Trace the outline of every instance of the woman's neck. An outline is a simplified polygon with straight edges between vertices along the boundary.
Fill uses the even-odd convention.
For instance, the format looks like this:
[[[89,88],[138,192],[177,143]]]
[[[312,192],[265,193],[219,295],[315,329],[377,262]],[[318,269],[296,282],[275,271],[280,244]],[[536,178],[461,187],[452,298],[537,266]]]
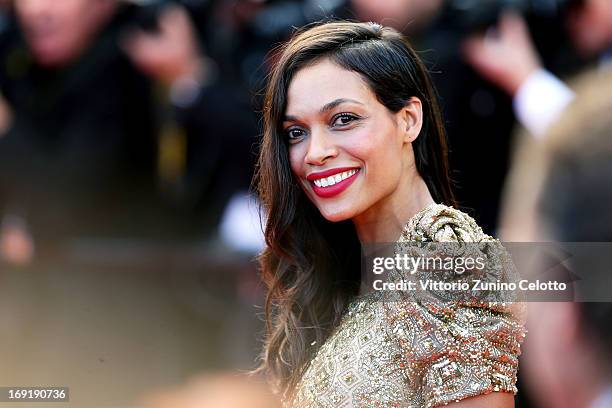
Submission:
[[[435,203],[422,177],[416,173],[414,177],[408,178],[392,194],[353,219],[357,234],[362,244],[369,243],[385,243],[394,242],[398,239],[405,224],[414,215],[427,206]]]

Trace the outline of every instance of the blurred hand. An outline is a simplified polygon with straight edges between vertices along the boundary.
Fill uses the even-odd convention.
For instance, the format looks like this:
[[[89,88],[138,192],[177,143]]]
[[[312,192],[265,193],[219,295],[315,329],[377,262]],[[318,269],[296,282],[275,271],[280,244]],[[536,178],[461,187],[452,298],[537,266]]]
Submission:
[[[14,216],[5,216],[0,227],[0,259],[14,265],[25,265],[31,262],[34,254],[34,243],[31,235],[24,220]]]
[[[187,384],[170,389],[156,391],[142,398],[138,406],[142,408],[173,408],[177,407],[186,408],[280,408],[281,404],[271,393],[265,384],[231,373],[224,374],[205,375],[191,379]]]
[[[138,29],[129,34],[121,44],[135,65],[147,75],[167,85],[171,85],[181,78],[190,78],[197,79],[203,74],[202,57],[199,47],[194,27],[185,9],[177,5],[173,5],[166,8],[159,17],[159,32],[153,33]]]
[[[12,124],[13,114],[12,110],[10,106],[4,97],[0,93],[0,138],[2,138],[10,128]]]
[[[507,12],[502,16],[497,28],[490,31],[485,35],[476,35],[471,37],[464,42],[462,51],[466,59],[481,75],[501,88],[511,95],[514,95],[530,74],[541,68],[541,64],[538,55],[530,38],[527,26],[523,18],[514,12]]]

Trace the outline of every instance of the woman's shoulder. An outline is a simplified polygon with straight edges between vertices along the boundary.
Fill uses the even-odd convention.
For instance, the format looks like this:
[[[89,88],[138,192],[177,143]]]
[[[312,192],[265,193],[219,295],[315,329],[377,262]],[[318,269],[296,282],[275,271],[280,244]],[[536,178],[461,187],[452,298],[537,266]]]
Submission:
[[[494,240],[492,237],[484,233],[482,229],[471,216],[464,212],[453,207],[442,204],[431,204],[420,211],[416,214],[405,224],[398,242],[419,242],[423,241],[428,242],[477,242]]]
[[[398,344],[404,359],[402,363],[412,381],[418,384],[423,406],[431,407],[497,391],[516,393],[518,361],[525,335],[525,317],[522,304],[516,302],[514,294],[501,291],[473,292],[471,283],[466,290],[426,289],[418,282],[420,290],[386,291],[384,304],[386,330]],[[448,272],[422,267],[409,275],[403,271],[393,277],[420,282],[443,282],[451,285],[456,282],[469,281],[475,276],[483,281],[500,282],[515,281],[515,270],[511,258],[499,241],[484,233],[473,218],[461,210],[441,204],[431,204],[415,214],[405,226],[396,246],[396,253],[436,258],[447,255],[454,261],[468,258],[481,259],[485,269],[452,269]],[[450,242],[452,245],[428,245],[433,242]],[[477,245],[463,245],[472,242]]]

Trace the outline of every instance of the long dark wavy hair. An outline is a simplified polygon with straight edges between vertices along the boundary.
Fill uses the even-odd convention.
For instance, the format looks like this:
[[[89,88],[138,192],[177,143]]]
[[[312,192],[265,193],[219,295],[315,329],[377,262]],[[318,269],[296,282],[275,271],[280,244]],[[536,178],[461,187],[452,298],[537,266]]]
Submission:
[[[271,57],[274,66],[268,79],[263,110],[264,132],[254,183],[266,214],[265,237],[267,246],[259,258],[262,276],[268,290],[264,308],[267,330],[260,371],[265,371],[279,392],[288,396],[299,380],[314,354],[337,325],[346,306],[359,291],[361,248],[353,224],[349,221],[334,223],[325,220],[302,190],[290,167],[287,140],[281,127],[286,107],[288,85],[297,71],[326,57],[340,67],[360,74],[381,103],[396,114],[413,97],[419,97],[423,107],[423,125],[419,137],[412,143],[417,169],[436,202],[455,206],[449,175],[448,151],[444,126],[435,92],[426,68],[405,37],[396,30],[373,23],[334,21],[310,26],[297,32],[291,40],[276,50]]]

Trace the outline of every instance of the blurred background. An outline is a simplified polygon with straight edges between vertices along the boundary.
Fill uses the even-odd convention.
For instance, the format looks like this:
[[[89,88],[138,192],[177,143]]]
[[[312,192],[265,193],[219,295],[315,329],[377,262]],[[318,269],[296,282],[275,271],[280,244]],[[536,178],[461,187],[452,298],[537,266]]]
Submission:
[[[450,142],[452,173],[461,208],[474,216],[487,233],[515,240],[534,240],[533,227],[522,217],[536,200],[536,189],[526,187],[532,170],[513,153],[517,141],[545,146],[551,130],[571,108],[576,96],[570,79],[585,71],[605,72],[612,62],[612,0],[305,0],[1,0],[0,5],[0,324],[2,335],[0,385],[69,385],[72,406],[129,407],[148,395],[147,406],[189,406],[187,395],[194,400],[222,389],[255,389],[253,384],[234,383],[226,374],[210,377],[210,373],[244,371],[254,368],[261,345],[263,289],[259,283],[255,259],[263,244],[257,200],[249,191],[260,133],[261,93],[269,67],[268,52],[305,24],[327,18],[375,21],[405,31],[430,69],[440,97]],[[203,401],[197,406],[257,406],[274,406],[260,388],[248,402]],[[518,407],[548,406],[531,394],[519,384]],[[513,165],[522,166],[521,177],[507,178]]]

